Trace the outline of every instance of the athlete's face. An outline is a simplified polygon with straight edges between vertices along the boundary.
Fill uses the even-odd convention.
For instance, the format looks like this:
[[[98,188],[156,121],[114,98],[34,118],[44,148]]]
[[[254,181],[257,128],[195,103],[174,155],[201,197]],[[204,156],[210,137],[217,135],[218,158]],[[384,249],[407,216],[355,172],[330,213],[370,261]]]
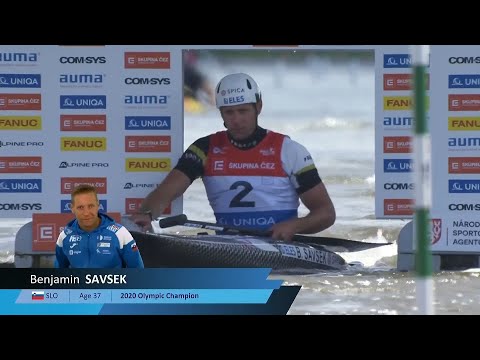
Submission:
[[[240,141],[248,138],[255,131],[257,124],[257,119],[262,107],[262,103],[260,102],[256,104],[245,104],[233,106],[228,106],[220,108],[221,115],[227,130],[234,140]]]
[[[99,205],[98,199],[94,193],[84,193],[82,194],[77,194],[72,201],[71,209],[75,216],[79,224],[80,228],[86,231],[91,231],[95,229],[99,226],[100,222],[100,218],[98,217]]]

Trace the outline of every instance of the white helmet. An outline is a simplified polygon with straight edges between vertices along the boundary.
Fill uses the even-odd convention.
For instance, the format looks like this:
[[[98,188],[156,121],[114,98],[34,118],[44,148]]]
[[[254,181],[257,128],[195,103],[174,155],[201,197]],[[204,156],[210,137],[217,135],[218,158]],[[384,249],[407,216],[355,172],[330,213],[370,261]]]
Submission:
[[[215,90],[216,100],[216,107],[219,108],[225,106],[233,106],[242,104],[255,103],[261,100],[261,93],[257,84],[249,75],[242,73],[234,73],[226,76],[220,80]]]

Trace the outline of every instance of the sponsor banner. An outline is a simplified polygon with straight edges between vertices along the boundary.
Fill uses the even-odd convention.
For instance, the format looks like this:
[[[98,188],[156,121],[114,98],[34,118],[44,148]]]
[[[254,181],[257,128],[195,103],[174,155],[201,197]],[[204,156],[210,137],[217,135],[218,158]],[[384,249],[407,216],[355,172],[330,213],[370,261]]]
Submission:
[[[95,57],[91,56],[63,56],[59,58],[59,62],[62,64],[105,64],[107,61],[106,57],[104,56]]]
[[[139,211],[141,204],[144,199],[142,198],[126,198],[125,201],[125,212],[127,215],[131,215],[137,213]],[[171,215],[171,204],[169,204],[167,208],[162,212],[162,215]]]
[[[408,153],[412,152],[412,140],[410,136],[385,136],[383,143],[384,153]]]
[[[90,115],[80,115],[76,114],[74,115],[70,114],[68,115],[62,114],[64,115],[60,115],[60,131],[106,131],[106,114]]]
[[[171,136],[125,136],[125,152],[171,152]]]
[[[32,251],[50,252],[54,253],[57,239],[61,232],[67,224],[69,222],[75,218],[71,212],[69,213],[32,213]],[[121,221],[121,215],[118,211],[114,213],[109,213],[107,214],[120,224]]]
[[[73,162],[61,161],[58,167],[63,169],[70,168],[108,168],[110,164],[107,162]]]
[[[171,116],[125,116],[125,130],[171,130]]]
[[[5,200],[0,200],[0,211],[4,211],[6,215],[11,214],[12,210],[13,212],[24,211],[31,211],[35,210],[38,211],[42,210],[42,204],[40,203],[21,203],[5,202]]]
[[[0,179],[0,193],[38,193],[42,192],[42,179]]]
[[[42,130],[42,120],[41,116],[0,116],[0,131],[3,130]]]
[[[413,98],[410,96],[383,96],[383,109],[386,110],[398,111],[399,110],[413,110]],[[430,101],[427,95],[425,100],[426,104],[426,110],[429,111],[429,103]]]
[[[411,67],[411,58],[409,54],[384,54],[383,59],[384,57],[383,66],[385,68],[407,68]]]
[[[107,177],[61,177],[61,194],[71,194],[74,188],[82,184],[87,184],[95,187],[98,194],[107,194]]]
[[[476,150],[479,148],[480,144],[480,137],[450,137],[447,139],[448,143],[448,150],[451,151],[461,151]]]
[[[0,74],[0,88],[41,88],[41,74]]]
[[[448,210],[451,211],[469,211],[467,212],[474,211],[480,211],[480,203],[473,204],[469,203],[452,203],[448,205]]]
[[[171,170],[171,158],[125,158],[125,172],[168,172]]]
[[[106,109],[106,95],[60,95],[60,109]]]
[[[389,183],[384,183],[384,184],[383,188],[388,191],[397,191],[412,190],[414,189],[414,185],[413,183],[403,182],[405,183],[393,182],[387,182]]]
[[[129,77],[124,79],[125,84],[128,85],[169,85],[171,84],[171,80],[170,78],[148,77]]]
[[[0,94],[0,110],[24,111],[33,110],[41,110],[41,94]]]
[[[451,88],[480,88],[480,74],[469,74],[467,75],[449,75],[448,78],[448,87]]]
[[[42,173],[42,157],[32,156],[28,156],[8,157],[2,156],[4,157],[0,157],[0,174],[3,173]]]
[[[61,145],[60,150],[63,151],[106,151],[107,147],[107,137],[61,137]]]
[[[480,174],[480,157],[448,157],[448,163],[449,173],[458,174]]]
[[[383,118],[383,126],[384,130],[411,130],[413,123],[414,119],[413,116],[396,116],[392,117],[388,116]]]
[[[448,117],[448,130],[453,131],[476,131],[480,130],[480,117]]]
[[[0,66],[36,66],[38,62],[39,54],[30,52],[0,52]]]
[[[480,94],[448,94],[448,111],[480,111]]]
[[[405,73],[401,74],[383,74],[383,90],[388,91],[393,91],[400,90],[398,91],[407,90],[413,90],[413,84],[412,75],[409,73]],[[429,90],[429,74],[426,74],[426,90]]]
[[[170,96],[171,95],[155,95],[149,94],[151,95],[125,95],[124,99],[124,103],[127,108],[167,108]]]
[[[384,172],[387,173],[396,173],[409,172],[413,171],[413,160],[411,159],[385,159],[383,160],[384,166]]]
[[[156,186],[159,186],[159,184],[151,183],[142,183],[130,182],[126,182],[123,188],[124,189],[135,189],[144,188],[153,190]]]
[[[448,182],[449,193],[480,193],[480,180],[470,179],[466,180],[454,179],[449,179]]]
[[[60,74],[59,81],[60,87],[65,88],[98,88],[103,86],[104,80],[107,76],[104,74],[74,74],[68,73],[70,74]]]
[[[126,69],[170,69],[170,52],[124,52],[124,65]]]
[[[63,213],[71,213],[71,201],[70,199],[68,200],[61,200],[60,203],[60,212]],[[99,212],[100,212],[104,213],[108,211],[107,208],[107,200],[99,200]]]
[[[408,216],[413,215],[414,211],[414,203],[413,199],[384,199],[384,216],[404,215]]]
[[[0,150],[1,148],[12,147],[43,147],[45,143],[41,142],[35,142],[27,141],[29,142],[23,141],[1,141],[0,139]]]

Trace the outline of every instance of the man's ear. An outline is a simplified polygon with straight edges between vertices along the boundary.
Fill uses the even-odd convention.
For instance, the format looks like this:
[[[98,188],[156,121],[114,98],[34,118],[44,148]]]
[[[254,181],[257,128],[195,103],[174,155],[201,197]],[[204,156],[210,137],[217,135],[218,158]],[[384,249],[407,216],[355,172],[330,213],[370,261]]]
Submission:
[[[263,104],[262,100],[261,100],[259,101],[255,104],[255,105],[257,112],[257,114],[260,114],[262,110]]]

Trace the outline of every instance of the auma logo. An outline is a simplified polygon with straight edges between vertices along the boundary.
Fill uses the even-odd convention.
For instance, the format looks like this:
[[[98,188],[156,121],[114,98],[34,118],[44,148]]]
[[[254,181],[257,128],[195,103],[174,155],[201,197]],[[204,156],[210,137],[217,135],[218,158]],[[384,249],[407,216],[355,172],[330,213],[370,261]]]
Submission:
[[[106,95],[60,95],[60,108],[63,109],[106,109]]]
[[[0,74],[0,88],[41,88],[41,74]]]
[[[106,75],[100,74],[61,74],[59,80],[60,84],[70,84],[75,85],[90,84],[94,84],[98,85],[103,83],[105,76]]]
[[[36,53],[26,53],[4,52],[0,52],[0,64],[3,63],[30,63],[37,62],[38,60],[38,54]]]

